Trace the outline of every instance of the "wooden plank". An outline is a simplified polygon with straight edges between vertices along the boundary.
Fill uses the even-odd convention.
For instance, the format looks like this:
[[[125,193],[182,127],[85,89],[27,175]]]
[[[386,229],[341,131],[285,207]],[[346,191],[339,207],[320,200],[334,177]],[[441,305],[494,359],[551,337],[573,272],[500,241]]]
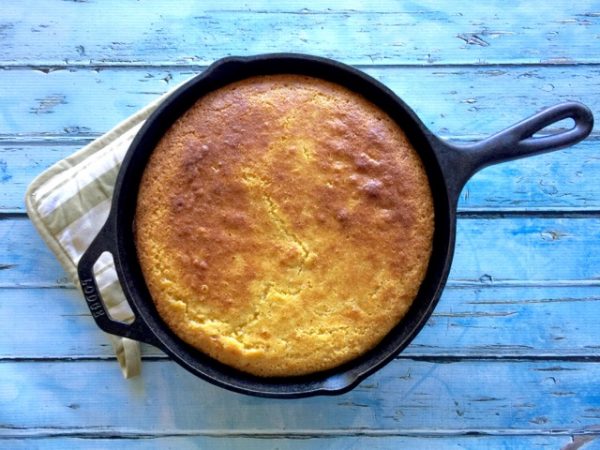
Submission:
[[[172,449],[185,450],[209,449],[214,450],[262,450],[266,449],[291,450],[301,449],[358,450],[368,449],[377,450],[407,448],[429,450],[433,448],[451,448],[473,450],[506,448],[528,450],[533,448],[550,449],[554,450],[559,448],[568,449],[577,447],[567,447],[578,443],[587,444],[586,449],[591,449],[590,444],[598,437],[594,435],[578,436],[444,436],[422,436],[416,437],[394,436],[377,437],[356,435],[349,436],[314,436],[284,437],[190,436],[178,437],[135,436],[103,438],[69,437],[0,440],[0,445],[4,445],[14,450],[34,450],[38,449],[55,450],[62,450],[66,448],[85,448],[89,450],[113,448],[126,448],[130,450]]]
[[[366,66],[363,70],[392,89],[411,106],[431,131],[443,137],[479,137],[494,133],[544,108],[562,101],[579,101],[585,103],[594,111],[600,110],[600,96],[590,94],[600,90],[600,66],[536,66],[435,68],[403,67],[380,67]],[[201,68],[189,69],[147,67],[132,69],[62,69],[54,71],[22,69],[0,70],[0,85],[12,87],[2,92],[2,110],[0,114],[0,137],[10,140],[23,135],[30,136],[50,135],[58,137],[95,136],[106,131],[174,86],[200,72]]]
[[[579,286],[549,287],[545,286],[464,288],[449,286],[445,290],[432,316],[412,344],[402,353],[402,357],[445,356],[504,358],[527,357],[600,357],[599,337],[590,331],[596,329],[600,319],[600,286],[583,287]]]
[[[600,210],[600,184],[595,181],[600,178],[600,140],[587,140],[573,148],[539,156],[518,160],[484,169],[473,177],[463,190],[459,205],[459,212],[468,213],[493,210],[499,212],[549,211],[563,210],[587,212]],[[46,168],[77,150],[84,144],[74,145],[59,142],[54,145],[46,145],[0,144],[0,212],[16,213],[25,211],[24,200],[24,193],[30,182]]]
[[[320,5],[295,0],[278,2],[277,7],[265,2],[250,6],[211,1],[207,2],[179,1],[176,9],[166,0],[141,7],[134,0],[95,2],[24,1],[11,0],[4,3],[1,32],[0,62],[23,64],[112,64],[116,63],[135,64],[203,64],[230,54],[250,54],[279,51],[307,52],[334,57],[357,64],[451,64],[474,63],[480,64],[555,62],[597,62],[599,57],[595,40],[600,31],[599,6],[595,1],[553,3],[551,9],[539,1],[510,9],[500,0],[478,4],[462,0],[448,4],[427,0],[417,4],[378,0],[376,10],[359,1],[337,2],[331,0]]]
[[[600,209],[600,185],[595,180],[600,179],[600,141],[588,139],[572,148],[492,166],[477,173],[466,185],[461,194],[458,207],[460,212],[495,211],[518,212],[551,211],[564,210],[586,212]]]
[[[524,216],[493,219],[487,218],[463,218],[458,221],[456,250],[449,279],[456,283],[516,283],[543,284],[548,281],[565,280],[598,280],[600,267],[594,267],[600,257],[600,253],[595,253],[595,246],[600,244],[597,233],[600,229],[600,224],[597,218],[545,218]]]
[[[571,358],[600,357],[600,347],[596,333],[592,333],[600,322],[600,287],[543,287],[501,287],[463,288],[450,286],[445,291],[433,315],[411,345],[400,355],[404,358],[444,357],[493,358]],[[106,336],[97,328],[81,295],[76,289],[0,289],[0,359],[113,358],[114,354]],[[143,353],[145,357],[160,358],[166,356],[153,346],[144,346]]]
[[[145,362],[142,377],[125,381],[112,361],[42,362],[0,362],[0,403],[3,413],[0,435],[14,437],[41,434],[101,433],[110,435],[133,434],[211,433],[215,434],[278,433],[293,434],[297,430],[312,434],[348,432],[411,434],[435,431],[440,434],[479,432],[521,434],[580,433],[597,432],[600,421],[598,387],[600,364],[562,361],[522,362],[467,361],[438,363],[422,361],[395,360],[350,392],[341,396],[290,400],[254,398],[226,391],[199,379],[168,360]]]
[[[457,244],[450,280],[453,284],[476,286],[495,284],[542,285],[561,283],[576,284],[586,283],[595,285],[600,277],[600,222],[596,217],[564,218],[525,216],[498,218],[463,218],[458,221]],[[64,272],[27,219],[21,216],[0,216],[0,287],[20,286],[25,287],[54,286],[68,284]]]
[[[0,358],[78,358],[85,357],[108,358],[114,357],[114,352],[110,342],[91,317],[80,292],[74,288],[66,289],[53,288],[49,289],[0,289],[0,327],[3,331],[0,335]],[[162,354],[157,350],[153,350],[150,354]]]

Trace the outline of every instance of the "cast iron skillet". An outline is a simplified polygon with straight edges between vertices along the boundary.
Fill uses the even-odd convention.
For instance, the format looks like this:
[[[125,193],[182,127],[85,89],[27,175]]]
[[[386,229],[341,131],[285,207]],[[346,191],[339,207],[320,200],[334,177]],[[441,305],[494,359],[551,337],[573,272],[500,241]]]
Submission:
[[[100,328],[109,333],[149,343],[163,350],[182,366],[194,374],[224,388],[251,395],[274,397],[298,397],[322,394],[339,394],[350,390],[366,377],[385,365],[407,346],[420,330],[433,311],[447,279],[454,250],[457,199],[466,180],[478,170],[488,165],[557,149],[577,143],[589,134],[594,123],[590,109],[578,103],[564,103],[549,108],[501,132],[475,144],[459,146],[443,142],[428,130],[409,107],[390,90],[376,80],[353,68],[331,60],[311,56],[292,54],[268,54],[251,57],[231,57],[220,60],[178,89],[154,112],[137,135],[123,161],[115,187],[110,215],[100,232],[79,262],[78,269],[82,289],[92,314]],[[359,358],[329,371],[303,376],[279,378],[260,378],[243,373],[217,362],[186,344],[173,334],[157,314],[140,269],[134,244],[133,225],[138,189],[144,168],[153,149],[169,126],[200,97],[229,83],[255,75],[289,73],[307,75],[333,81],[361,94],[387,112],[404,130],[423,160],[434,196],[435,224],[433,251],[425,279],[413,304],[404,318],[376,348]],[[104,251],[113,255],[120,282],[136,319],[130,324],[112,321],[101,298],[93,273],[93,265]],[[573,118],[574,126],[568,130],[540,137],[533,136],[545,127],[566,118]]]

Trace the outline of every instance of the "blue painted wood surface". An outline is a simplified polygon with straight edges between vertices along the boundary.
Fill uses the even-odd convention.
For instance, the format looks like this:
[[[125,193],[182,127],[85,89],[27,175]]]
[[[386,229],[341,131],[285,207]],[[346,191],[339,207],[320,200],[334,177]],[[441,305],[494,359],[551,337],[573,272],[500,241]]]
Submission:
[[[478,436],[456,437],[448,437],[428,436],[426,440],[420,437],[378,436],[347,436],[325,437],[317,435],[306,435],[290,437],[262,437],[234,436],[230,435],[220,436],[185,436],[169,437],[137,436],[135,440],[131,439],[126,442],[126,448],[133,450],[164,449],[185,450],[210,449],[215,450],[228,450],[232,448],[251,450],[275,449],[282,450],[298,450],[310,448],[334,450],[363,450],[367,448],[371,450],[399,449],[426,450],[433,448],[448,448],[466,450],[482,450],[504,448],[520,449],[524,450],[537,449],[580,448],[591,449],[593,437],[589,436],[571,437],[562,435],[544,436],[491,436],[484,439]],[[32,439],[14,439],[9,442],[12,450],[29,450],[38,448],[62,450],[66,448],[80,448],[104,450],[112,441],[98,437],[93,438],[67,437],[49,438],[43,437],[35,440],[32,447]]]
[[[23,194],[28,183],[48,166],[79,148],[179,82],[199,72],[220,56],[277,51],[296,51],[331,57],[357,66],[389,86],[411,106],[434,133],[457,142],[478,140],[554,103],[571,99],[587,104],[600,118],[600,2],[470,2],[325,0],[317,3],[300,0],[236,2],[173,2],[5,0],[0,11],[0,331],[0,448],[292,448],[600,448],[600,134],[597,126],[589,139],[570,149],[484,169],[469,182],[461,195],[456,254],[448,286],[434,314],[412,345],[389,365],[345,396],[281,401],[251,398],[220,390],[187,374],[156,349],[146,345],[142,378],[123,381],[106,336],[96,328],[78,293],[24,215]],[[560,123],[547,132],[569,125]]]

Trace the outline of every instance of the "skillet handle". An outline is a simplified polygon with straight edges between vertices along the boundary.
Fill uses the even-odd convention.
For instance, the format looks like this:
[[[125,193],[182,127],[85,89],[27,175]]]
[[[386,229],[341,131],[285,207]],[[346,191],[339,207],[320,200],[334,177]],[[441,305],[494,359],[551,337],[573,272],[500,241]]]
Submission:
[[[112,319],[104,302],[97,284],[94,272],[94,265],[104,252],[108,252],[114,255],[110,243],[112,241],[108,227],[110,219],[96,237],[80,259],[77,267],[81,288],[92,316],[99,327],[104,331],[111,334],[132,339],[154,345],[159,346],[157,341],[153,334],[142,322],[137,313],[132,323],[127,323],[116,321]]]
[[[448,179],[449,188],[456,200],[463,186],[470,177],[479,170],[489,165],[560,149],[574,144],[586,138],[591,132],[594,121],[592,113],[585,105],[575,102],[567,102],[552,106],[506,129],[483,140],[469,145],[459,145],[444,143],[438,153],[441,157],[443,167]],[[575,125],[567,130],[534,138],[534,134],[548,126],[567,118],[573,119]]]

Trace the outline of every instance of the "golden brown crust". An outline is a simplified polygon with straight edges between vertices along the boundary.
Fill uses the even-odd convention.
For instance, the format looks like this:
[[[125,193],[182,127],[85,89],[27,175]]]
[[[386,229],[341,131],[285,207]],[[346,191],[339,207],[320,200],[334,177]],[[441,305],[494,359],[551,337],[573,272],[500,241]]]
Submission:
[[[412,302],[423,279],[431,251],[434,222],[432,197],[423,164],[397,124],[364,98],[340,86],[318,79],[294,75],[272,75],[252,78],[223,87],[201,99],[171,127],[152,154],[141,183],[135,221],[137,249],[144,276],[160,316],[180,338],[222,362],[258,376],[284,376],[305,374],[331,368],[350,360],[375,346],[401,319]]]

